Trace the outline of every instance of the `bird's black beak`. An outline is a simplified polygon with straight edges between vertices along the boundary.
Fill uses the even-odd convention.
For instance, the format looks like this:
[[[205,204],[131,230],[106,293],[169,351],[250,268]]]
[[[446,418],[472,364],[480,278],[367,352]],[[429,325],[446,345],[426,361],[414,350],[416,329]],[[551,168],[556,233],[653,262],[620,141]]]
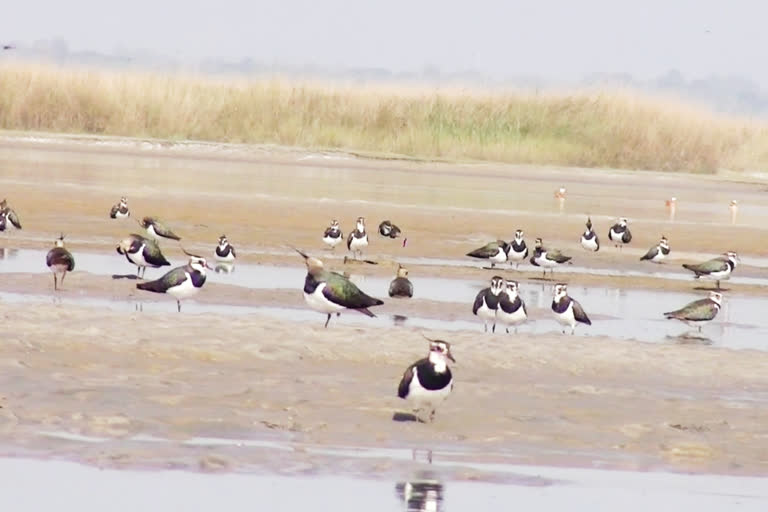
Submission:
[[[305,253],[298,249],[294,247],[291,247],[306,260],[310,257]]]
[[[447,353],[447,357],[453,362],[456,363],[456,361],[454,357],[453,356],[450,351]]]

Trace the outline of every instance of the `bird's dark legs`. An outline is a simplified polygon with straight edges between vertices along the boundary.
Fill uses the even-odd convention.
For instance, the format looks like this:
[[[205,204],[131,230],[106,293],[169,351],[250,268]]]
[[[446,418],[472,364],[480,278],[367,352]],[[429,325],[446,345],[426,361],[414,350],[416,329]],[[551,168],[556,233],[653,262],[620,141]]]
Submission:
[[[63,287],[63,283],[66,273],[67,272],[63,272],[62,275],[61,280],[61,284]]]
[[[488,333],[487,332],[488,330],[487,326],[487,322],[484,322],[484,332]]]
[[[57,274],[55,273],[53,274],[54,280],[54,289],[55,291],[58,290],[58,281]]]
[[[327,328],[331,318],[331,314],[329,312],[327,315],[327,319],[325,323],[324,327]]]
[[[495,322],[492,326],[492,332],[495,333],[495,329],[496,325]]]
[[[177,309],[180,314],[181,309],[181,305],[180,300],[177,299]]]
[[[429,419],[430,422],[433,422],[434,420],[435,412],[437,412],[433,409],[430,414]]]

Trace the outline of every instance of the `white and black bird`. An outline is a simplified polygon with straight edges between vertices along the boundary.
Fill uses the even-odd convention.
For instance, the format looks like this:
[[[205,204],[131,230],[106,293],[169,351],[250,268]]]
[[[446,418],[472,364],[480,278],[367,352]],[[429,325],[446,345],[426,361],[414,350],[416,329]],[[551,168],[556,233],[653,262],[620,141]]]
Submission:
[[[170,266],[170,262],[165,258],[156,242],[152,239],[138,234],[130,234],[129,236],[120,241],[116,248],[117,253],[124,255],[129,262],[137,266],[137,277],[143,278],[147,267],[158,268],[164,266]]]
[[[141,227],[145,229],[149,236],[158,241],[161,237],[176,240],[181,240],[181,238],[163,224],[160,220],[155,217],[144,217],[139,223]]]
[[[394,239],[401,235],[401,229],[390,221],[388,220],[383,220],[379,225],[379,231],[380,235]]]
[[[0,232],[5,231],[7,228],[9,222],[17,229],[23,229],[18,216],[12,208],[8,206],[6,198],[0,201]]]
[[[188,253],[184,251],[189,257],[187,265],[178,267],[170,271],[160,278],[156,280],[136,284],[137,289],[158,293],[166,293],[172,296],[176,299],[178,312],[181,312],[181,300],[191,297],[197,294],[206,282],[206,269],[211,269],[205,258]]]
[[[322,261],[295,249],[304,258],[307,268],[307,272],[303,290],[305,301],[311,309],[326,314],[327,318],[324,326],[327,327],[333,313],[339,314],[343,311],[354,310],[371,317],[376,317],[368,308],[383,304],[381,300],[368,296],[346,277],[335,272],[325,270]]]
[[[656,263],[660,263],[670,254],[671,250],[668,241],[666,237],[662,236],[658,244],[650,248],[646,254],[639,259],[642,261],[650,261]]]
[[[593,229],[593,228],[590,216],[586,223],[586,230],[582,233],[580,241],[582,247],[586,250],[593,252],[598,252],[600,247],[599,240],[597,234]]]
[[[472,308],[473,314],[481,318],[484,323],[484,331],[488,332],[488,323],[492,323],[492,332],[495,332],[497,312],[499,306],[500,296],[506,288],[506,282],[502,276],[493,276],[490,281],[490,287],[482,289],[477,295]]]
[[[59,238],[55,240],[53,248],[47,253],[46,264],[52,272],[54,277],[54,291],[59,290],[59,284],[63,285],[64,278],[68,271],[73,271],[75,266],[75,261],[73,256],[64,246],[64,236],[62,233]],[[61,275],[60,281],[57,277]]]
[[[343,232],[341,231],[339,221],[334,218],[331,222],[330,226],[325,229],[322,240],[330,249],[334,249],[338,245],[344,240],[343,236]]]
[[[411,298],[413,295],[413,285],[408,278],[408,270],[400,265],[398,265],[396,276],[390,284],[388,292],[390,297]]]
[[[500,264],[506,262],[508,258],[508,253],[510,247],[508,243],[502,240],[497,240],[497,241],[489,243],[466,254],[467,256],[480,259],[485,259],[489,261],[491,266],[490,268],[494,268],[496,264]]]
[[[527,312],[525,304],[519,294],[519,284],[515,281],[507,281],[505,289],[499,296],[499,303],[496,315],[497,322],[505,326],[507,334],[509,331],[509,327],[514,326],[516,333],[518,326],[527,321]]]
[[[126,218],[130,216],[130,211],[127,204],[127,198],[123,196],[117,204],[113,205],[110,211],[110,218],[115,219]]]
[[[518,229],[515,233],[513,241],[509,244],[507,254],[508,260],[510,263],[514,262],[517,270],[520,263],[528,257],[529,250],[524,239],[524,232]]]
[[[620,248],[624,245],[630,243],[632,239],[632,235],[628,227],[628,222],[626,218],[620,218],[617,223],[612,226],[609,230],[608,236],[609,240],[613,242],[616,247]]]
[[[398,387],[398,397],[407,400],[412,403],[413,410],[420,421],[425,421],[418,415],[423,412],[429,412],[429,421],[433,421],[436,409],[450,394],[453,388],[453,382],[451,370],[448,366],[448,360],[455,362],[449,343],[441,340],[434,340],[427,338],[430,344],[428,356],[415,362],[406,369]]]
[[[233,263],[236,258],[236,252],[234,246],[230,244],[226,236],[222,234],[219,238],[217,247],[215,249],[215,259],[217,262],[228,263]]]
[[[351,251],[356,260],[359,254],[361,258],[363,249],[368,248],[369,241],[365,226],[365,221],[364,217],[358,217],[355,230],[349,233],[347,240],[347,246],[349,251]]]
[[[717,288],[720,291],[720,281],[729,279],[737,264],[740,260],[736,252],[729,251],[717,257],[702,263],[696,264],[683,264],[682,266],[688,270],[694,272],[694,279],[702,279],[715,280]]]
[[[559,250],[549,250],[544,248],[542,239],[538,237],[535,241],[535,245],[533,254],[530,259],[530,263],[535,266],[541,267],[543,271],[543,279],[546,275],[546,270],[550,268],[550,275],[553,275],[554,268],[563,264],[570,262],[571,258],[572,257],[563,255]]]
[[[581,305],[574,299],[569,296],[567,292],[567,285],[563,283],[559,283],[554,286],[554,296],[551,308],[557,321],[564,326],[571,328],[571,334],[574,334],[577,323],[583,323],[591,326],[591,322]]]
[[[679,320],[690,326],[695,327],[700,331],[703,324],[714,319],[721,308],[722,300],[722,293],[711,291],[708,298],[696,300],[678,310],[664,313],[665,318]]]

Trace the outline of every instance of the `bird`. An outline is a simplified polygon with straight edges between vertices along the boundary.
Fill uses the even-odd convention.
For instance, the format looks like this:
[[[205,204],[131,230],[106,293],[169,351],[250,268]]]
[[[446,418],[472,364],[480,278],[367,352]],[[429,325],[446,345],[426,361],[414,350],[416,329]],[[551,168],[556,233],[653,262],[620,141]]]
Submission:
[[[325,325],[326,329],[333,313],[339,314],[346,310],[355,310],[370,317],[376,317],[368,308],[383,304],[382,300],[368,296],[363,292],[345,276],[325,269],[322,261],[294,248],[304,259],[308,271],[306,276],[303,290],[305,300],[311,309],[326,314],[327,318]]]
[[[697,327],[700,332],[703,323],[713,320],[721,308],[722,300],[722,294],[715,291],[710,291],[709,297],[691,302],[682,308],[674,311],[664,313],[665,319],[676,319],[681,321],[692,327]]]
[[[59,290],[58,274],[61,274],[61,286],[68,271],[73,271],[75,266],[75,260],[71,253],[64,246],[64,234],[62,233],[59,238],[54,241],[54,246],[47,254],[46,263],[53,273],[54,279],[54,291]]]
[[[562,213],[564,209],[564,205],[566,197],[566,189],[565,187],[561,187],[556,191],[555,192],[554,196],[558,201],[559,211]]]
[[[554,286],[554,295],[551,307],[554,315],[558,322],[564,326],[571,328],[571,334],[574,334],[576,325],[580,322],[591,326],[591,322],[581,305],[567,294],[567,284],[559,283]]]
[[[408,278],[408,270],[400,265],[398,265],[395,279],[390,283],[389,290],[389,296],[394,297],[411,298],[413,295],[413,285]]]
[[[671,197],[671,198],[665,201],[665,205],[668,210],[669,214],[669,218],[670,222],[675,220],[676,208],[676,204],[677,198],[675,197]]]
[[[628,227],[628,222],[626,218],[620,218],[617,223],[612,226],[609,230],[608,239],[614,242],[615,247],[621,248],[625,244],[631,243],[632,237],[631,233]]]
[[[509,249],[509,244],[502,240],[497,240],[497,241],[489,243],[466,254],[467,256],[480,259],[486,259],[490,261],[491,267],[489,268],[494,268],[497,263],[500,264],[507,261]]]
[[[175,234],[158,219],[155,217],[144,217],[139,223],[141,227],[145,229],[150,236],[156,240],[160,240],[160,237],[176,240],[182,240],[179,236]]]
[[[495,276],[490,279],[490,287],[482,289],[477,295],[473,304],[472,310],[474,315],[479,316],[484,322],[484,331],[488,332],[488,321],[492,322],[492,332],[495,332],[497,311],[499,306],[500,294],[506,289],[506,282],[503,277]]]
[[[128,261],[137,266],[137,277],[143,278],[147,267],[158,268],[164,266],[171,266],[162,253],[158,245],[153,239],[134,233],[120,241],[116,248],[117,253],[125,255]]]
[[[730,214],[731,224],[736,224],[737,217],[738,211],[738,201],[736,200],[732,200],[729,204],[729,208]]]
[[[449,396],[453,388],[453,382],[451,370],[448,366],[448,360],[455,362],[449,342],[441,340],[426,338],[429,342],[429,351],[428,356],[413,363],[406,369],[398,387],[398,397],[412,402],[414,411],[420,421],[425,422],[419,415],[422,411],[429,411],[429,421],[433,421],[437,407]]]
[[[658,244],[650,248],[646,254],[640,258],[641,262],[647,260],[656,263],[661,263],[664,258],[670,253],[670,247],[667,238],[664,236],[662,236]]]
[[[586,225],[586,229],[581,236],[581,246],[586,250],[590,251],[595,252],[599,251],[600,246],[598,237],[592,226],[591,218],[589,216]]]
[[[169,294],[175,298],[177,302],[177,310],[181,313],[181,300],[188,298],[198,293],[206,281],[206,269],[211,269],[205,258],[183,251],[189,256],[189,260],[187,264],[173,269],[157,280],[140,283],[135,284],[138,289],[157,293],[165,293]]]
[[[347,240],[347,246],[349,251],[351,251],[356,259],[358,254],[362,257],[362,250],[367,247],[369,243],[368,236],[365,229],[365,221],[364,217],[358,217],[356,224],[356,229],[349,233]]]
[[[122,218],[126,218],[130,216],[130,211],[127,204],[127,199],[123,196],[117,204],[113,205],[110,211],[110,218],[115,219]]]
[[[16,48],[14,45],[8,44],[4,44],[2,47],[3,50],[12,50]]]
[[[235,248],[229,243],[227,238],[225,235],[221,235],[219,238],[217,247],[215,249],[215,258],[216,262],[231,263],[235,261],[236,255]]]
[[[514,326],[516,333],[518,326],[527,320],[527,312],[525,304],[519,295],[519,284],[515,281],[506,281],[505,290],[499,296],[499,305],[496,314],[496,319],[502,324],[506,326],[506,332],[509,333],[509,326]]]
[[[543,243],[541,238],[537,238],[535,241],[535,246],[533,254],[530,259],[530,264],[543,268],[543,279],[546,275],[546,269],[549,268],[551,276],[552,275],[554,268],[565,263],[570,262],[571,257],[563,255],[560,251],[556,250],[549,251],[543,247]]]
[[[529,251],[524,239],[524,232],[518,229],[515,233],[513,241],[508,245],[507,256],[510,263],[514,261],[517,269],[520,263],[528,257]]]
[[[379,232],[382,236],[387,237],[394,239],[398,237],[401,233],[401,229],[390,221],[388,220],[383,220],[379,225]]]
[[[22,226],[18,217],[16,213],[13,209],[8,206],[6,198],[0,201],[0,232],[7,230],[7,223],[10,222],[14,227],[18,229],[22,229]]]
[[[740,260],[736,252],[729,251],[719,256],[702,263],[696,264],[683,264],[682,266],[686,269],[694,272],[694,279],[702,279],[716,280],[717,289],[720,290],[720,281],[729,279],[732,272],[735,268]]]
[[[325,229],[322,240],[332,251],[337,245],[343,241],[343,234],[340,228],[339,220],[333,219],[329,227]]]

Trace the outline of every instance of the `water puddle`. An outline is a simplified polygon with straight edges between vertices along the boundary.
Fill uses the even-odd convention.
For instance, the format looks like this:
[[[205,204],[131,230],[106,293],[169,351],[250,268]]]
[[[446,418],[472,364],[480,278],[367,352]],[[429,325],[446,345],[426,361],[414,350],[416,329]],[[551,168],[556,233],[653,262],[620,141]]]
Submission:
[[[684,324],[663,318],[663,312],[677,309],[707,294],[703,292],[686,293],[667,291],[570,285],[569,294],[579,301],[593,321],[593,326],[577,326],[577,333],[653,342],[710,344],[722,347],[768,349],[768,318],[763,314],[765,300],[757,297],[725,294],[724,305],[716,320],[705,326],[701,333],[693,332]],[[414,298],[440,302],[466,304],[466,316],[457,318],[436,313],[429,315],[411,314],[408,300],[387,300],[387,292],[391,278],[353,274],[350,279],[371,295],[383,298],[395,311],[370,318],[351,311],[332,321],[348,324],[387,327],[391,325],[450,331],[482,331],[482,324],[471,313],[471,305],[478,291],[487,286],[487,280],[412,277],[415,291]],[[281,267],[269,265],[237,264],[226,273],[210,272],[209,281],[257,289],[301,289],[306,273],[304,266]],[[102,307],[117,311],[175,312],[175,301],[156,299],[110,300],[66,294],[55,296],[0,292],[0,299],[9,302],[47,302]],[[562,329],[551,318],[549,310],[552,296],[552,283],[525,281],[521,283],[521,295],[527,306],[531,320],[519,328],[519,333],[552,333]],[[184,313],[211,313],[237,315],[259,313],[291,321],[323,323],[323,316],[305,308],[257,306],[239,306],[196,302],[190,299],[183,304]],[[0,273],[31,272],[47,272],[44,263],[45,251],[5,249],[0,255]],[[76,255],[78,267],[100,275],[129,274],[136,268],[120,256],[84,252]],[[148,269],[148,277],[155,278],[168,269]]]

